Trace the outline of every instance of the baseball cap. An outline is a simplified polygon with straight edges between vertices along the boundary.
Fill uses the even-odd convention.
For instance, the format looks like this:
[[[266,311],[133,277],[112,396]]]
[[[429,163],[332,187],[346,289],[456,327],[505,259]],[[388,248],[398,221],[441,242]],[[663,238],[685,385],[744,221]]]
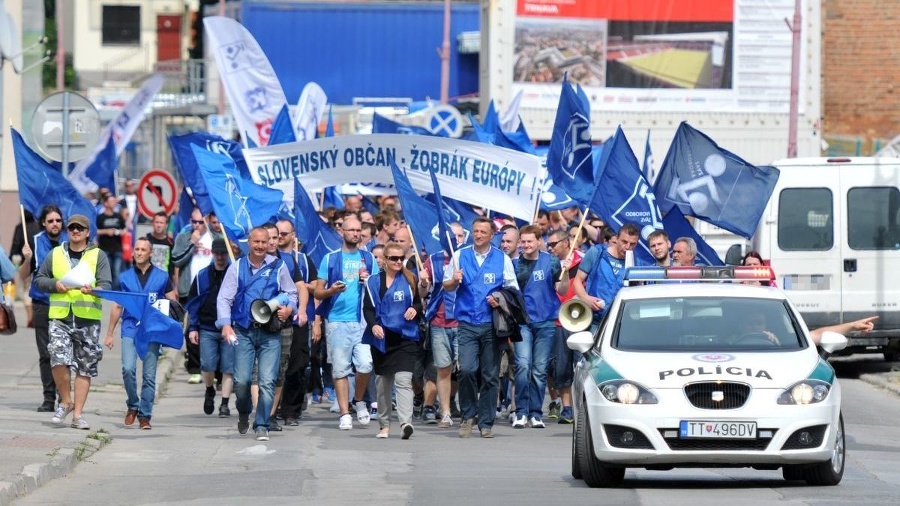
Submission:
[[[67,227],[73,224],[77,224],[87,229],[91,228],[90,227],[88,218],[86,216],[79,214],[71,215],[66,224]]]
[[[218,238],[219,239],[214,239],[211,246],[211,250],[213,254],[220,253],[227,253],[228,249],[224,239]]]

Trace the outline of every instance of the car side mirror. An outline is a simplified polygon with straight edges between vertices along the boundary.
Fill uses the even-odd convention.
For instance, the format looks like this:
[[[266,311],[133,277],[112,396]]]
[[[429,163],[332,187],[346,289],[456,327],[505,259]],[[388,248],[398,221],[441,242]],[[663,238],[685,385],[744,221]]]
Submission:
[[[582,332],[577,332],[568,337],[566,343],[568,348],[583,354],[587,353],[593,346],[594,342],[594,338],[592,333],[588,331],[580,331]]]
[[[821,349],[821,350],[830,355],[847,347],[848,343],[848,339],[843,335],[839,333],[831,331],[824,331],[821,335],[818,345]]]

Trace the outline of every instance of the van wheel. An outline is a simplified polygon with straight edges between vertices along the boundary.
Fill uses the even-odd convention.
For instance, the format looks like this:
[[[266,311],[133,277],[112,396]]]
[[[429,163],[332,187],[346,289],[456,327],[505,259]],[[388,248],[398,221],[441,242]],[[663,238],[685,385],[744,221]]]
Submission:
[[[582,478],[590,488],[605,488],[619,486],[624,479],[625,467],[608,467],[602,462],[595,458],[593,450],[592,433],[585,408],[579,411],[575,427],[582,427],[583,437],[579,438],[580,445],[577,449],[579,458]]]
[[[804,479],[809,485],[818,486],[833,486],[839,484],[842,479],[844,470],[846,453],[843,422],[841,414],[840,416],[833,442],[832,451],[832,457],[827,461],[809,465],[804,470]]]

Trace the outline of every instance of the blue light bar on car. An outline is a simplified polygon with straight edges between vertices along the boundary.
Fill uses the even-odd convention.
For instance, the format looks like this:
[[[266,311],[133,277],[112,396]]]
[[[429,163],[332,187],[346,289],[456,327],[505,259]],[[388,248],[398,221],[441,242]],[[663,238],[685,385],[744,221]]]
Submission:
[[[662,267],[650,266],[648,267],[632,267],[627,269],[624,277],[625,281],[639,281],[694,280],[698,281],[743,280],[770,281],[774,279],[774,273],[770,267],[766,266],[707,266],[685,267]]]

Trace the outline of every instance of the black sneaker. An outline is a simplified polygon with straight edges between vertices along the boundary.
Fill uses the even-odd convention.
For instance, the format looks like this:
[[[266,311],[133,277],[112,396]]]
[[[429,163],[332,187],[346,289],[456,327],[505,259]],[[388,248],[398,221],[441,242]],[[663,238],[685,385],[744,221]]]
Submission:
[[[424,407],[424,412],[423,417],[424,423],[429,425],[438,423],[435,410],[432,406]]]
[[[290,426],[298,426],[300,425],[299,420],[298,418],[290,417],[288,417],[285,421],[285,425]]]
[[[248,432],[250,424],[249,423],[249,414],[245,414],[239,413],[238,430],[241,435],[245,434]]]
[[[207,387],[203,406],[204,413],[207,415],[212,415],[214,411],[215,404],[216,390],[212,387]]]
[[[283,430],[282,426],[279,424],[277,420],[273,416],[270,420],[269,432],[270,431],[275,432],[279,432]]]
[[[219,412],[218,416],[221,418],[230,417],[231,414],[228,406],[224,404],[221,404],[219,408]]]
[[[37,407],[37,412],[53,412],[56,410],[56,406],[55,401],[51,400],[46,400]]]

